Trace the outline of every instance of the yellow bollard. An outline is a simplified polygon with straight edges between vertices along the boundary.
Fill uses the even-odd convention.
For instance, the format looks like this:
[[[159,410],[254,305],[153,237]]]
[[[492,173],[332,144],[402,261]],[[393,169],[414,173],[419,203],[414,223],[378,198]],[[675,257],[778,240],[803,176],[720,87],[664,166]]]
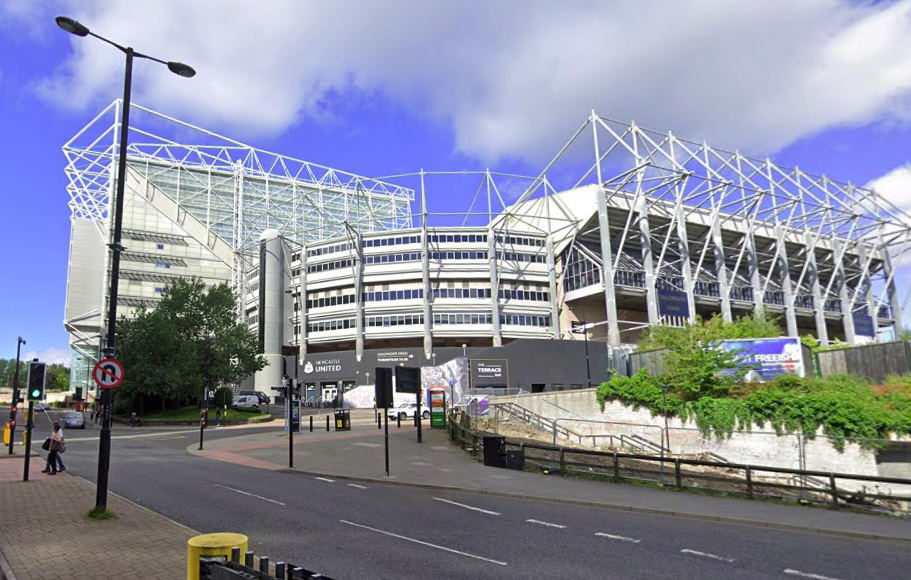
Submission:
[[[2,442],[4,446],[9,444],[10,434],[10,425],[8,422],[4,424],[2,436]]]
[[[243,562],[243,556],[248,547],[248,539],[246,535],[235,533],[211,533],[197,536],[188,540],[187,580],[199,580],[200,569],[199,564],[200,557],[207,556],[223,556],[230,560],[231,548],[238,547],[241,551],[241,562]]]

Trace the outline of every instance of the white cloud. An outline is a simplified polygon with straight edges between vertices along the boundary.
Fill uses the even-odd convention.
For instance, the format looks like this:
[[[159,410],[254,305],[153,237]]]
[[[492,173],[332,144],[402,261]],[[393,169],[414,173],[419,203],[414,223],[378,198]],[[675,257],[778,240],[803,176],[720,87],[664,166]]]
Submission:
[[[906,213],[911,214],[911,162],[898,167],[886,174],[868,183],[865,187],[874,190],[898,208]]]
[[[288,130],[303,117],[329,115],[328,100],[350,89],[383,94],[420,115],[451,122],[459,150],[491,163],[504,156],[540,161],[557,150],[593,108],[604,115],[727,146],[757,152],[770,151],[829,127],[896,119],[905,123],[911,78],[911,0],[880,4],[845,0],[689,1],[572,1],[547,3],[523,0],[436,2],[413,0],[308,2],[220,0],[123,2],[115,0],[65,0],[71,14],[97,32],[157,56],[190,62],[200,74],[189,81],[148,66],[137,66],[135,93],[136,101],[221,131],[273,135]],[[72,38],[72,54],[62,56],[61,73],[40,83],[45,98],[76,109],[93,108],[121,93],[123,56],[97,40]]]
[[[29,361],[36,358],[41,362],[49,364],[61,364],[69,367],[71,358],[71,351],[68,349],[51,347],[40,352],[33,350],[23,353],[21,360]]]

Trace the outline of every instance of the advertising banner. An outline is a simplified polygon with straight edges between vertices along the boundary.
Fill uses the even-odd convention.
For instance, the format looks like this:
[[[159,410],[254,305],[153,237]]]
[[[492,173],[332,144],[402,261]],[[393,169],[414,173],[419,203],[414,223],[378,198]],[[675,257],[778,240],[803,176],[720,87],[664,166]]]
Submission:
[[[472,387],[508,387],[508,361],[504,359],[471,359],[471,381]]]
[[[748,367],[749,369],[745,377],[747,381],[763,382],[772,380],[779,375],[788,374],[806,377],[806,367],[799,338],[783,338],[739,339],[722,341],[719,346],[724,350],[737,352],[739,357],[738,361],[740,368]]]
[[[862,336],[874,337],[875,335],[873,320],[872,316],[868,313],[866,308],[853,311],[852,315],[855,333]]]
[[[428,394],[431,416],[431,428],[445,428],[446,401],[446,393],[444,389],[440,388],[433,388],[428,390]]]
[[[658,286],[656,290],[658,301],[659,314],[663,316],[671,316],[688,318],[690,314],[687,299],[687,294],[684,292],[664,287]]]

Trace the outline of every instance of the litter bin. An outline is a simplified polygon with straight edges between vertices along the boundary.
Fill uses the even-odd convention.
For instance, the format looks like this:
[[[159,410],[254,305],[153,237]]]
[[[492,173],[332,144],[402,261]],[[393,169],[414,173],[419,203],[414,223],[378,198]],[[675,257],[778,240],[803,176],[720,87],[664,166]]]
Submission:
[[[346,431],[351,429],[350,416],[350,411],[347,409],[337,409],[334,411],[335,423],[335,431]]]
[[[506,466],[505,461],[506,456],[505,443],[505,437],[501,436],[483,436],[483,461],[485,466],[498,467],[502,468]]]
[[[507,450],[506,453],[506,467],[509,469],[520,470],[524,470],[524,459],[522,451],[518,450]]]

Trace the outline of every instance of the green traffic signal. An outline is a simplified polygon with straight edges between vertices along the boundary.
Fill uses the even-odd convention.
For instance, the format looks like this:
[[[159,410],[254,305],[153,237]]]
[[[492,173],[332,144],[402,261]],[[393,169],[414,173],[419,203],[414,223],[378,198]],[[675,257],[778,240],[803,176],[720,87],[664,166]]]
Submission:
[[[34,361],[29,364],[29,368],[27,381],[28,389],[28,400],[33,401],[44,399],[45,393],[46,364]]]

